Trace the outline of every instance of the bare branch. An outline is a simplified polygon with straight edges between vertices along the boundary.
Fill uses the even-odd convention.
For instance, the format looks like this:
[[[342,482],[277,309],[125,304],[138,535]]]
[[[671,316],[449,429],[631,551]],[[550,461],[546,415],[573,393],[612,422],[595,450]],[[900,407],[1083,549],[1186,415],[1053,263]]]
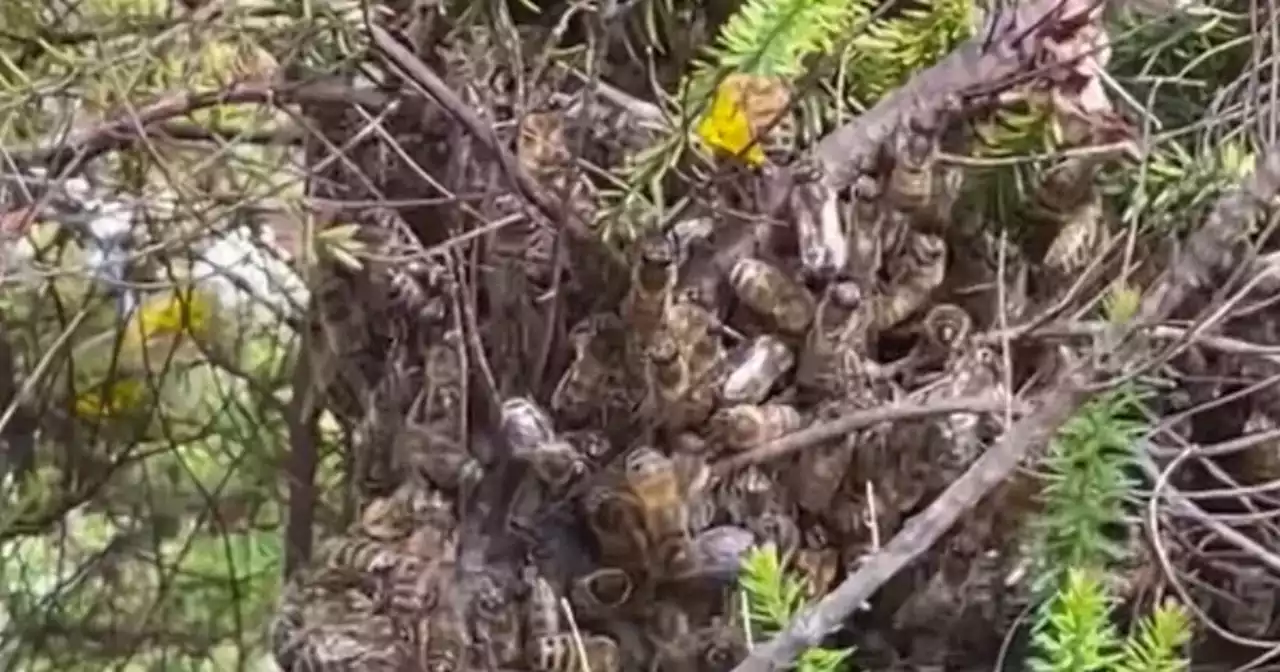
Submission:
[[[28,146],[11,149],[6,152],[19,164],[44,165],[53,174],[61,173],[71,163],[86,163],[106,152],[127,147],[142,137],[149,128],[202,109],[220,105],[255,103],[280,105],[301,102],[359,105],[376,109],[389,105],[391,98],[379,92],[330,83],[283,84],[241,84],[217,91],[172,94],[137,110],[128,110],[112,118],[71,133],[64,137],[45,139]]]
[[[921,405],[913,404],[897,404],[852,412],[827,422],[819,423],[780,438],[743,453],[720,460],[713,466],[717,472],[723,474],[751,465],[778,459],[799,451],[848,434],[856,430],[888,422],[912,420],[937,415],[943,415],[960,412],[987,413],[1006,411],[1007,400],[985,397],[961,397]]]
[[[1060,44],[1084,41],[1095,36],[1088,28],[1101,17],[1102,4],[1086,0],[1036,0],[1003,12],[994,12],[985,29],[933,66],[922,71],[859,117],[829,134],[815,148],[814,157],[823,170],[825,187],[834,190],[849,186],[860,166],[874,158],[895,128],[909,119],[936,118],[951,101],[959,99],[989,100],[1032,79],[1058,80],[1097,47],[1091,44],[1075,44],[1063,49]]]
[[[391,65],[402,71],[407,78],[421,87],[454,117],[496,157],[503,170],[521,196],[554,222],[567,225],[571,231],[584,238],[594,238],[585,223],[576,220],[565,206],[546,194],[498,138],[490,125],[481,119],[432,70],[385,30],[377,26],[371,26],[373,42]]]

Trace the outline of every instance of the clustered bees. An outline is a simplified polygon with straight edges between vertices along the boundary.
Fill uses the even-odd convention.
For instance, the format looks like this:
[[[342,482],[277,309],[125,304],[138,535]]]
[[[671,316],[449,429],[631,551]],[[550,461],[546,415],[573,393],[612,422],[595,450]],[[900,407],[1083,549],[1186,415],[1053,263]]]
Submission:
[[[460,512],[486,473],[485,456],[474,454],[461,420],[466,374],[464,339],[455,328],[427,347],[423,390],[394,442],[392,475],[402,480],[394,491],[369,503],[351,531],[323,545],[316,566],[290,581],[273,635],[280,664],[292,670],[375,669],[529,669],[541,672],[644,670],[730,670],[748,650],[734,584],[740,557],[756,544],[774,543],[814,597],[825,593],[968,467],[1002,428],[998,416],[961,412],[861,429],[774,460],[735,459],[788,435],[856,411],[898,402],[1009,393],[1001,357],[977,333],[993,326],[998,282],[973,283],[973,266],[995,265],[968,250],[957,256],[950,222],[961,185],[959,171],[937,160],[949,120],[940,113],[933,119],[905,119],[878,159],[858,175],[840,207],[840,231],[824,231],[820,222],[796,221],[788,233],[764,236],[750,253],[713,261],[708,283],[706,247],[715,248],[716,227],[681,226],[640,239],[632,248],[630,287],[617,310],[586,316],[566,334],[571,359],[545,403],[522,395],[502,401],[497,433],[520,468],[502,530],[528,547],[520,560],[480,571],[464,563],[457,536]],[[930,656],[945,655],[948,631],[977,595],[1001,592],[1003,531],[989,528],[943,544],[912,594],[885,601],[897,631],[935,630]],[[1063,226],[1044,258],[1069,271],[1099,237],[1092,165],[1072,163],[1048,174],[1052,184],[1035,205]],[[1002,264],[1026,273],[1026,257],[1011,253]],[[534,149],[522,133],[522,158]]]

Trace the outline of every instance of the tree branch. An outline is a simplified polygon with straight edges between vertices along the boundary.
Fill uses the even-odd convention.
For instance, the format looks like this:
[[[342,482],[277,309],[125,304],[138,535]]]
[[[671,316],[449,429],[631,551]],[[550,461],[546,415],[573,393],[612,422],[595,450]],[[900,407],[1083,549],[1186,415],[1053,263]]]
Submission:
[[[222,90],[171,94],[140,108],[128,110],[114,117],[75,131],[63,137],[47,138],[23,147],[11,149],[7,152],[16,163],[27,165],[44,165],[51,174],[59,174],[73,163],[86,163],[106,152],[124,148],[143,137],[149,128],[202,109],[220,105],[256,103],[281,105],[301,102],[353,104],[379,109],[393,101],[388,95],[370,90],[358,90],[342,84],[316,82],[284,84],[238,84]]]
[[[584,222],[578,221],[564,205],[548,195],[519,163],[497,136],[491,125],[483,120],[424,63],[383,28],[375,25],[370,28],[374,45],[379,49],[386,60],[410,81],[418,85],[456,119],[491,152],[519,194],[553,222],[563,225],[582,238],[595,238]]]
[[[834,190],[850,185],[860,167],[872,161],[897,127],[911,120],[931,120],[939,118],[954,101],[968,101],[969,107],[984,108],[984,103],[1033,80],[1045,81],[1056,89],[1070,82],[1078,88],[1081,81],[1068,75],[1085,73],[1096,64],[1086,63],[1101,45],[1092,42],[1106,36],[1096,29],[1103,5],[1092,0],[1038,0],[1015,5],[1012,9],[992,13],[984,29],[933,66],[923,70],[856,119],[828,134],[815,148],[814,155],[824,172],[824,186]]]
[[[975,413],[990,412],[1004,412],[1008,401],[982,396],[941,400],[927,404],[893,404],[871,409],[851,412],[829,421],[815,424],[754,448],[748,451],[719,460],[712,468],[719,474],[726,474],[753,464],[761,463],[781,458],[798,451],[850,433],[857,430],[887,422],[903,421],[938,415],[969,412]]]

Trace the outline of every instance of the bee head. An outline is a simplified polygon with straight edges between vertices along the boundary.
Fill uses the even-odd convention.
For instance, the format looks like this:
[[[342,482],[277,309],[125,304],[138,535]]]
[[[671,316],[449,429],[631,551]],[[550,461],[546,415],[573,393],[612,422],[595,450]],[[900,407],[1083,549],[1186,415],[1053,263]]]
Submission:
[[[735,628],[726,627],[721,625],[713,625],[715,632],[712,636],[708,637],[702,651],[702,659],[706,665],[705,669],[714,672],[731,670],[747,653],[745,644]]]
[[[621,662],[618,644],[611,638],[605,635],[594,634],[583,637],[583,647],[586,652],[588,661],[582,666],[585,668],[603,670],[615,670],[620,668]]]
[[[605,435],[599,432],[587,430],[566,435],[565,438],[575,447],[579,454],[593,462],[598,463],[605,459],[611,451],[611,444]]]
[[[674,364],[679,359],[679,346],[672,334],[665,332],[660,332],[652,341],[647,349],[648,358],[655,364],[662,366]]]
[[[533,401],[525,397],[508,398],[502,403],[500,413],[500,431],[516,452],[526,451],[541,443],[551,440],[554,434],[551,418]]]
[[[628,453],[624,460],[624,469],[628,476],[647,476],[665,471],[670,468],[670,459],[657,450],[650,446],[640,446]]]
[[[737,441],[749,442],[759,433],[763,419],[762,410],[759,406],[751,405],[740,405],[727,410],[727,430]]]
[[[918,233],[913,237],[912,246],[912,257],[923,266],[935,263],[946,257],[946,243],[941,237],[929,234]]]
[[[549,485],[557,487],[563,486],[585,473],[586,467],[573,446],[562,440],[557,440],[539,446],[537,453],[538,457],[533,463],[533,467],[540,480]]]
[[[634,583],[629,575],[622,569],[610,567],[596,570],[578,580],[584,595],[594,606],[609,608],[617,608],[626,603],[631,596],[634,589]]]
[[[829,291],[830,299],[834,305],[847,311],[851,311],[856,310],[863,305],[864,297],[862,290],[857,283],[850,281],[842,281],[832,285]]]
[[[924,325],[926,333],[935,343],[949,348],[954,347],[967,338],[972,328],[972,318],[961,308],[953,304],[937,304],[926,314]]]

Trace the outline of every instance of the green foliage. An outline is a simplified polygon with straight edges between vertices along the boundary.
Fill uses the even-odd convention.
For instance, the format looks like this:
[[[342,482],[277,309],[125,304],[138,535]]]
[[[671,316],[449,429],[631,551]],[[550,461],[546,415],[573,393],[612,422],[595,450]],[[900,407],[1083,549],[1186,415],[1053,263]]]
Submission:
[[[1189,668],[1189,661],[1179,653],[1191,640],[1191,622],[1186,610],[1172,601],[1166,601],[1138,624],[1137,631],[1131,634],[1124,644],[1122,657],[1117,672],[1182,672]]]
[[[694,128],[706,112],[718,81],[730,73],[769,75],[793,80],[805,71],[805,57],[832,50],[840,36],[848,32],[859,19],[869,16],[874,3],[864,0],[747,0],[723,25],[717,38],[681,85],[680,93],[672,111],[668,133],[648,148],[638,153],[619,169],[619,180],[625,188],[607,196],[613,203],[601,213],[601,236],[610,244],[621,247],[648,230],[653,222],[660,220],[665,203],[663,183],[668,173],[687,157]]]
[[[1124,556],[1124,549],[1114,538],[1124,527],[1123,512],[1133,486],[1127,472],[1132,466],[1131,450],[1144,427],[1141,394],[1127,386],[1092,400],[1059,430],[1045,458],[1044,512],[1034,523],[1037,550],[1033,597],[1040,600],[1033,632],[1032,668],[1038,672],[1148,672],[1184,670],[1189,663],[1179,654],[1191,636],[1190,620],[1178,605],[1168,602],[1141,621],[1127,639],[1122,639],[1112,621],[1113,600],[1104,576]]]
[[[786,626],[806,605],[803,580],[785,570],[785,562],[772,543],[752,549],[744,559],[739,580],[739,597],[746,602],[750,623],[744,625],[749,629],[753,637],[774,635]],[[800,658],[797,668],[800,672],[830,672],[841,668],[853,652],[853,648],[835,649],[816,647],[806,650]]]
[[[776,76],[793,79],[804,72],[803,61],[809,54],[829,52],[835,45],[836,39],[853,25],[853,21],[867,17],[874,4],[863,0],[747,0],[724,25],[714,45],[708,51],[709,58],[696,68],[695,81],[714,75],[714,70]],[[693,96],[705,95],[712,88],[706,83],[692,87]]]
[[[1198,222],[1224,190],[1238,184],[1242,178],[1252,172],[1255,155],[1239,142],[1227,141],[1206,151],[1193,150],[1174,142],[1166,143],[1162,151],[1153,154],[1141,169],[1126,166],[1124,170],[1117,171],[1116,179],[1108,181],[1114,186],[1103,191],[1115,202],[1124,222],[1143,221],[1148,228],[1158,232],[1185,233],[1186,228]]]
[[[1110,600],[1104,585],[1091,571],[1072,568],[1066,572],[1059,590],[1048,603],[1033,635],[1033,642],[1038,655],[1031,662],[1032,669],[1038,672],[1089,672],[1111,670],[1120,659],[1118,652],[1119,638],[1110,620]]]
[[[845,86],[863,104],[872,104],[907,80],[915,73],[934,64],[971,35],[975,4],[970,0],[938,0],[918,6],[906,8],[895,16],[871,22],[864,32],[856,36],[842,54],[842,70],[846,73]]]
[[[1152,21],[1132,16],[1111,28],[1113,52],[1109,68],[1118,82],[1149,113],[1154,114],[1165,129],[1192,126],[1202,122],[1215,97],[1221,94],[1223,86],[1242,71],[1249,58],[1251,37],[1247,14],[1234,15],[1223,12],[1174,12],[1164,20]]]
[[[1134,442],[1145,426],[1141,413],[1141,397],[1134,390],[1122,388],[1090,402],[1062,427],[1050,445],[1044,460],[1043,514],[1034,522],[1038,564],[1036,592],[1041,595],[1051,594],[1061,583],[1064,572],[1070,570],[1101,569],[1122,556],[1123,548],[1114,539],[1117,529],[1122,529],[1125,503],[1133,485],[1128,474]]]
[[[1191,639],[1191,622],[1185,610],[1172,601],[1166,602],[1137,624],[1134,632],[1122,640],[1111,620],[1112,598],[1097,571],[1072,569],[1066,572],[1060,590],[1043,606],[1033,634],[1034,655],[1029,662],[1035,672],[1181,672],[1189,668],[1189,662],[1181,651]]]

